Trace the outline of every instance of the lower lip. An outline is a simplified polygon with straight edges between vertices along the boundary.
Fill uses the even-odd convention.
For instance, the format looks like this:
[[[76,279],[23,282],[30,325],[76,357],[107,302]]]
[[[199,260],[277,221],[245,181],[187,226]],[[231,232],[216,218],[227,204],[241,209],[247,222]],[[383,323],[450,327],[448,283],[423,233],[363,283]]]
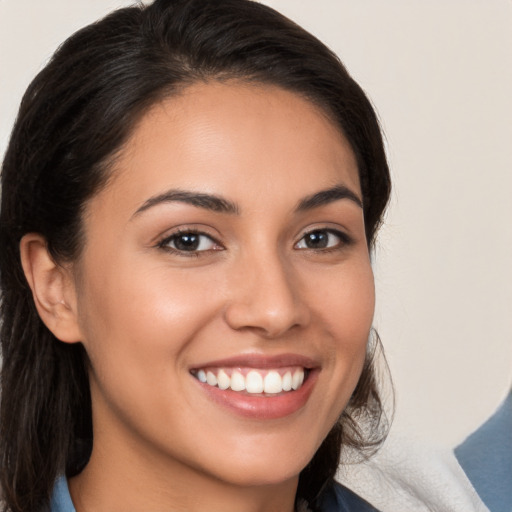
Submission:
[[[251,395],[233,391],[229,389],[222,390],[217,387],[202,383],[193,377],[201,387],[213,401],[229,409],[239,415],[247,418],[268,420],[281,418],[293,414],[305,405],[312,391],[317,379],[319,370],[312,370],[303,384],[298,390],[286,392],[279,395],[266,397],[257,395],[253,396]]]

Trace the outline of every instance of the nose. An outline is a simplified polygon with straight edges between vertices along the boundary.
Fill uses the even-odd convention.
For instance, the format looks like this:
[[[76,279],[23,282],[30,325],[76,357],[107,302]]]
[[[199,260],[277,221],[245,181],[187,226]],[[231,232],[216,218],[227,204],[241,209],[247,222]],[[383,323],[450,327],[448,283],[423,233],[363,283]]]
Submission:
[[[284,335],[294,328],[307,326],[310,319],[310,312],[305,300],[299,277],[290,264],[283,260],[277,254],[269,257],[250,258],[234,270],[232,276],[228,303],[225,309],[225,320],[230,327],[235,330],[250,330],[255,331],[265,338],[277,338]]]

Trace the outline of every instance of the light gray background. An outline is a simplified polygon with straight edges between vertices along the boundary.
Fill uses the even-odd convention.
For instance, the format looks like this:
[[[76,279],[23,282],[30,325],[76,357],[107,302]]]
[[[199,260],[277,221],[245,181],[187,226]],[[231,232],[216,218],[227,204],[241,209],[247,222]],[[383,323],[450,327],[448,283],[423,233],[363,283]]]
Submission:
[[[392,203],[381,236],[375,264],[378,302],[375,323],[383,340],[395,382],[398,403],[394,431],[412,432],[433,442],[454,446],[490,414],[504,397],[512,381],[512,0],[265,0],[270,4],[308,29],[334,49],[374,102],[385,130],[394,183]],[[75,30],[116,8],[133,2],[120,0],[0,0],[0,150],[3,154],[22,92],[59,43]]]

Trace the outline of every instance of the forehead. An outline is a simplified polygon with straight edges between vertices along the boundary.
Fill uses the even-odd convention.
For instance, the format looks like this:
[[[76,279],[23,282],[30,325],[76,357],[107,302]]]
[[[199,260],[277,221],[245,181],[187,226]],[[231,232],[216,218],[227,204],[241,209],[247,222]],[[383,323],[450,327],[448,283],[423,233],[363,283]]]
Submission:
[[[352,149],[340,130],[330,119],[323,109],[299,95],[274,86],[231,82],[194,83],[176,96],[161,100],[142,117],[114,163],[109,184],[110,192],[123,189],[124,198],[132,201],[131,208],[137,208],[145,198],[167,188],[181,188],[225,195],[244,195],[249,190],[260,193],[271,188],[297,196],[310,194],[313,189],[321,189],[342,183],[360,195],[360,188],[356,162]]]

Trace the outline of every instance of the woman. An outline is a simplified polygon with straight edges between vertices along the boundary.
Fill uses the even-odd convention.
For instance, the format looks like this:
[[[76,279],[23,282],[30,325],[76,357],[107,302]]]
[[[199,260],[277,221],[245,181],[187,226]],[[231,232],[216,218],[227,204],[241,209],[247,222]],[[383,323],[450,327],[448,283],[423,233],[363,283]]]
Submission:
[[[225,511],[375,510],[348,490],[332,482],[342,453],[376,447],[382,438],[382,410],[374,376],[369,339],[374,305],[374,287],[369,255],[390,193],[389,174],[377,119],[367,98],[334,55],[311,35],[266,6],[243,0],[158,0],[150,6],[122,9],[77,33],[62,46],[26,92],[3,164],[1,228],[2,330],[2,482],[6,511],[220,510]]]

